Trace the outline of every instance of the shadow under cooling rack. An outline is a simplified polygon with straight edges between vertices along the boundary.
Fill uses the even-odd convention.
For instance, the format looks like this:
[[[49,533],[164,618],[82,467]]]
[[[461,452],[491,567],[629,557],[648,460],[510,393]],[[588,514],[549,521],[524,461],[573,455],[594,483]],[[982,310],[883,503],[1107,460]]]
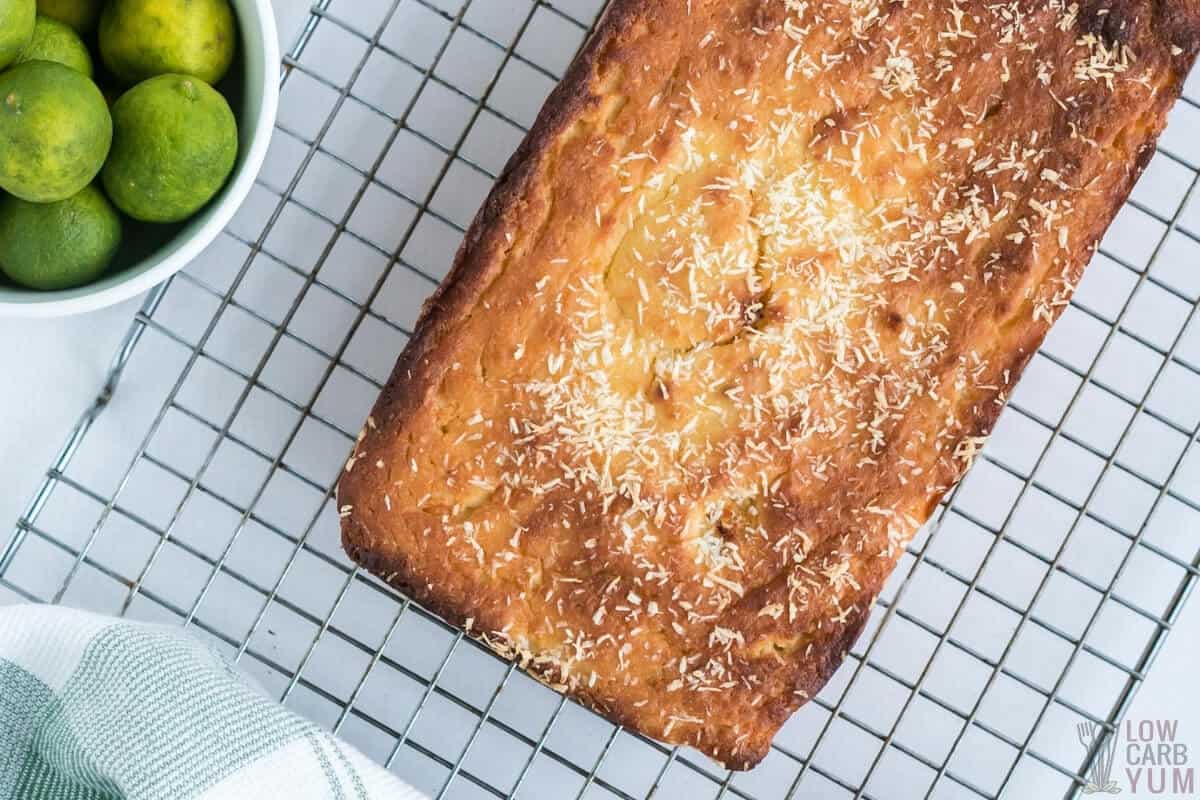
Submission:
[[[0,556],[0,600],[52,601],[186,626],[231,656],[281,701],[338,733],[430,794],[444,797],[605,798],[976,797],[1074,795],[1093,756],[1075,737],[1081,721],[1111,731],[1128,706],[1198,576],[1195,532],[1200,529],[1200,319],[1200,195],[1195,188],[1200,160],[1200,92],[1191,84],[1145,176],[1091,265],[1075,299],[1026,372],[981,459],[909,549],[875,607],[866,632],[826,689],[787,724],[761,767],[736,776],[689,749],[669,749],[612,725],[535,682],[350,564],[340,549],[331,491],[345,454],[415,322],[421,303],[446,273],[464,228],[599,14],[600,0],[343,0],[308,6],[277,0],[281,29],[296,33],[284,68],[280,119],[264,173],[230,229],[186,271],[152,293],[135,319],[95,405],[84,414]]]

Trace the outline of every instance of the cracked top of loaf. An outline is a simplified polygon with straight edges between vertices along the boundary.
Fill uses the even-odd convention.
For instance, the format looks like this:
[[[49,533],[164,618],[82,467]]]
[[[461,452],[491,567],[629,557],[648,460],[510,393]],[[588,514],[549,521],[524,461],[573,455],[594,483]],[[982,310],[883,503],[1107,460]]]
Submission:
[[[1028,359],[1065,305],[1099,239],[1147,160],[1200,43],[1200,0],[1012,0],[616,0],[496,185],[468,233],[449,277],[429,303],[346,468],[339,490],[345,544],[351,557],[539,676],[624,725],[667,742],[690,744],[734,769],[756,764],[789,714],[819,690],[844,657],[905,545],[969,465]]]

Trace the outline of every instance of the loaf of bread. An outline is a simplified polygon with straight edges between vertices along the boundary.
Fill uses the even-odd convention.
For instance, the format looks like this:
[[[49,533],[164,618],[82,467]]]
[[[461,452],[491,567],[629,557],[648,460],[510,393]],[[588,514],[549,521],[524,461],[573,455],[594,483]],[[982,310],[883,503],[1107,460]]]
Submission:
[[[755,765],[789,715],[822,687],[852,645],[904,547],[979,450],[1025,365],[1068,300],[1097,243],[1143,168],[1200,45],[1200,0],[616,0],[491,192],[369,419],[339,484],[344,543],[351,558],[556,688],[639,733],[696,748],[736,770]]]

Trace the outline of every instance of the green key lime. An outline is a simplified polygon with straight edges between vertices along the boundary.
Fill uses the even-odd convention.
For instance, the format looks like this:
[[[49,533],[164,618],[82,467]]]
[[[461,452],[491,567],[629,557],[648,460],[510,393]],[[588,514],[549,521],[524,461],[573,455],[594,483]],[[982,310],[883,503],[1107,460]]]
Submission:
[[[193,75],[210,84],[216,84],[229,68],[234,54],[236,35],[236,22],[228,0],[110,0],[100,17],[99,46],[102,59],[112,74],[128,85],[137,83],[151,77],[168,73]]]
[[[27,46],[33,34],[36,15],[36,0],[0,0],[0,71],[12,64]]]
[[[104,163],[112,140],[112,121],[103,96],[94,83],[82,74],[61,64],[44,61],[29,61],[0,74],[0,188],[22,199],[32,202],[53,202],[66,199],[79,192],[93,180]]]
[[[113,150],[102,172],[103,185],[116,206],[133,218],[147,222],[181,222],[201,208],[221,189],[233,169],[238,150],[237,124],[226,100],[211,87],[193,76],[165,75],[146,80],[121,96],[112,109],[114,129]]]
[[[89,283],[102,275],[112,260],[121,242],[121,224],[119,216],[101,192],[92,185],[72,197],[53,203],[30,203],[8,195],[0,200],[0,270],[15,283],[34,289],[53,290],[69,288]]]
[[[81,34],[85,34],[94,30],[105,0],[35,0],[39,14],[52,18],[69,26]]]
[[[86,46],[78,34],[70,26],[51,18],[38,15],[33,37],[28,46],[21,54],[16,63],[20,63],[37,60],[57,62],[73,69],[90,78],[93,74],[93,64]]]

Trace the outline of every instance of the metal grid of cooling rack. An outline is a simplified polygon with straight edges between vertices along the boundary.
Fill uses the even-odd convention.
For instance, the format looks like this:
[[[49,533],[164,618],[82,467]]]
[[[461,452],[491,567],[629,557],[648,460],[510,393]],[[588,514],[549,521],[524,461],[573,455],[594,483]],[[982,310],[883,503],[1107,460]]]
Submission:
[[[189,270],[149,295],[117,355],[108,381],[70,436],[0,556],[0,598],[52,601],[185,625],[232,656],[282,702],[326,725],[421,788],[439,797],[606,798],[976,797],[1074,795],[1100,743],[1120,721],[1198,575],[1200,512],[1200,196],[1197,91],[1182,101],[1142,184],[1110,233],[1071,306],[1033,362],[975,468],[908,550],[850,657],[825,690],[786,725],[762,766],[734,775],[691,750],[666,748],[609,724],[538,684],[350,564],[340,550],[331,490],[343,458],[428,294],[446,270],[468,219],[600,12],[601,0],[325,0],[292,16],[297,34],[284,68],[280,119],[264,175],[229,230]],[[1104,730],[1088,751],[1075,738],[1079,721]]]

